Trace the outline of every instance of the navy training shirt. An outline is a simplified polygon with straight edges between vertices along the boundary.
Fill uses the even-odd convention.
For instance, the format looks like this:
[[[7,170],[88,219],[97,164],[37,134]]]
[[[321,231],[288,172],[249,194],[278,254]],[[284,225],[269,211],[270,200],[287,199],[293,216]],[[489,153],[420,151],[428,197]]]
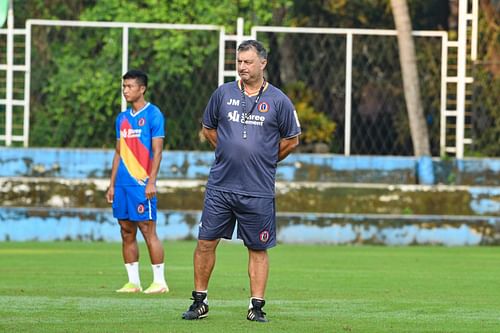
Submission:
[[[215,150],[215,161],[211,168],[207,184],[207,188],[256,197],[275,197],[275,177],[278,160],[279,146],[281,138],[291,138],[297,136],[301,133],[300,124],[292,102],[282,91],[267,82],[259,101],[246,122],[247,126],[247,139],[243,138],[242,94],[239,81],[233,81],[222,85],[214,91],[203,114],[203,127],[217,130],[217,146]],[[257,97],[257,93],[253,96],[246,96],[246,112],[250,111]]]

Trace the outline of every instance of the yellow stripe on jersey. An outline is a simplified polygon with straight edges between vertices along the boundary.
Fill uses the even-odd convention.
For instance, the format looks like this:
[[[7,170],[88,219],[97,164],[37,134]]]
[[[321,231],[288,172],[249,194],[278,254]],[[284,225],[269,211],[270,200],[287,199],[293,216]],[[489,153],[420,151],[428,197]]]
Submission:
[[[124,138],[120,136],[120,155],[127,169],[131,176],[137,180],[145,181],[148,177],[148,173],[139,162],[135,156],[126,143]]]

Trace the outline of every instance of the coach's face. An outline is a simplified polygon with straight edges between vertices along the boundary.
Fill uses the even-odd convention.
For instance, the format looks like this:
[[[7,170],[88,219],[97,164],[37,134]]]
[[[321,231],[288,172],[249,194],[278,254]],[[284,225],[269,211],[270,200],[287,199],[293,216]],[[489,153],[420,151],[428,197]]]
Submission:
[[[123,94],[125,98],[128,103],[133,103],[139,100],[143,97],[146,87],[142,85],[138,85],[140,84],[134,79],[127,79],[123,81]]]
[[[263,73],[267,63],[267,59],[261,59],[258,54],[256,50],[252,48],[248,50],[238,52],[237,59],[238,69],[238,73],[242,80],[246,83],[258,82],[263,77]]]

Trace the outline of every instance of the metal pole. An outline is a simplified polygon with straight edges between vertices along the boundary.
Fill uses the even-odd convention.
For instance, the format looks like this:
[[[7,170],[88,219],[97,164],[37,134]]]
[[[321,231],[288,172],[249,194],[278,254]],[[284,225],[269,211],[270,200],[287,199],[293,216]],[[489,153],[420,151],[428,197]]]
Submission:
[[[25,79],[24,92],[24,122],[23,126],[24,136],[24,146],[27,147],[29,142],[30,118],[30,98],[31,66],[31,23],[27,19],[25,27]]]
[[[9,0],[9,4],[7,20],[7,49],[6,88],[5,122],[5,140],[6,146],[11,146],[12,142],[12,130],[13,114],[12,116],[13,108],[13,76],[14,54],[14,23],[13,4],[13,0]]]
[[[478,5],[478,0],[472,0],[472,20],[471,41],[471,60],[473,61],[477,60],[477,51],[478,25],[478,10],[479,3]]]
[[[447,112],[446,108],[447,92],[447,83],[446,79],[447,75],[448,49],[448,40],[447,35],[442,37],[441,52],[441,77],[440,110],[440,155],[445,157],[446,153],[446,122]]]
[[[244,34],[244,20],[242,17],[238,17],[237,20],[237,37],[236,48],[243,42]]]
[[[459,19],[458,34],[457,67],[457,104],[456,131],[456,157],[460,159],[464,158],[464,132],[465,110],[465,94],[466,62],[467,50],[466,46],[467,40],[467,0],[459,0],[459,11],[458,15]]]
[[[239,77],[239,76],[237,68],[237,50],[239,45],[243,42],[244,34],[244,20],[242,17],[238,17],[237,20],[237,34],[235,50],[235,62],[236,66],[235,75],[235,80],[241,79]]]
[[[219,35],[219,49],[218,70],[218,84],[219,86],[223,84],[224,82],[225,61],[225,29],[221,28]]]
[[[122,75],[123,75],[127,72],[128,68],[128,53],[129,33],[129,28],[128,26],[124,26],[122,32]],[[125,111],[127,107],[127,103],[122,93],[121,94],[121,111]]]
[[[350,32],[346,36],[346,66],[345,89],[345,124],[344,133],[345,131],[344,140],[344,155],[348,157],[351,153],[350,151],[351,145],[351,121],[352,115],[351,111],[352,87],[352,58],[353,36]]]

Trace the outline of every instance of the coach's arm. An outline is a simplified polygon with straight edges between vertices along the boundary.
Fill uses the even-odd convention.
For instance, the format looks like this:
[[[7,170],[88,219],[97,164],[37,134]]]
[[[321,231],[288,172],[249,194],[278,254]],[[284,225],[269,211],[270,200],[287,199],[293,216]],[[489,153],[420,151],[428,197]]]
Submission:
[[[289,138],[285,138],[281,139],[279,147],[278,160],[278,162],[281,161],[287,157],[299,144],[299,135]]]
[[[217,145],[217,130],[212,128],[208,128],[204,126],[203,125],[202,132],[202,133],[206,139],[207,139],[211,146],[215,149]]]

